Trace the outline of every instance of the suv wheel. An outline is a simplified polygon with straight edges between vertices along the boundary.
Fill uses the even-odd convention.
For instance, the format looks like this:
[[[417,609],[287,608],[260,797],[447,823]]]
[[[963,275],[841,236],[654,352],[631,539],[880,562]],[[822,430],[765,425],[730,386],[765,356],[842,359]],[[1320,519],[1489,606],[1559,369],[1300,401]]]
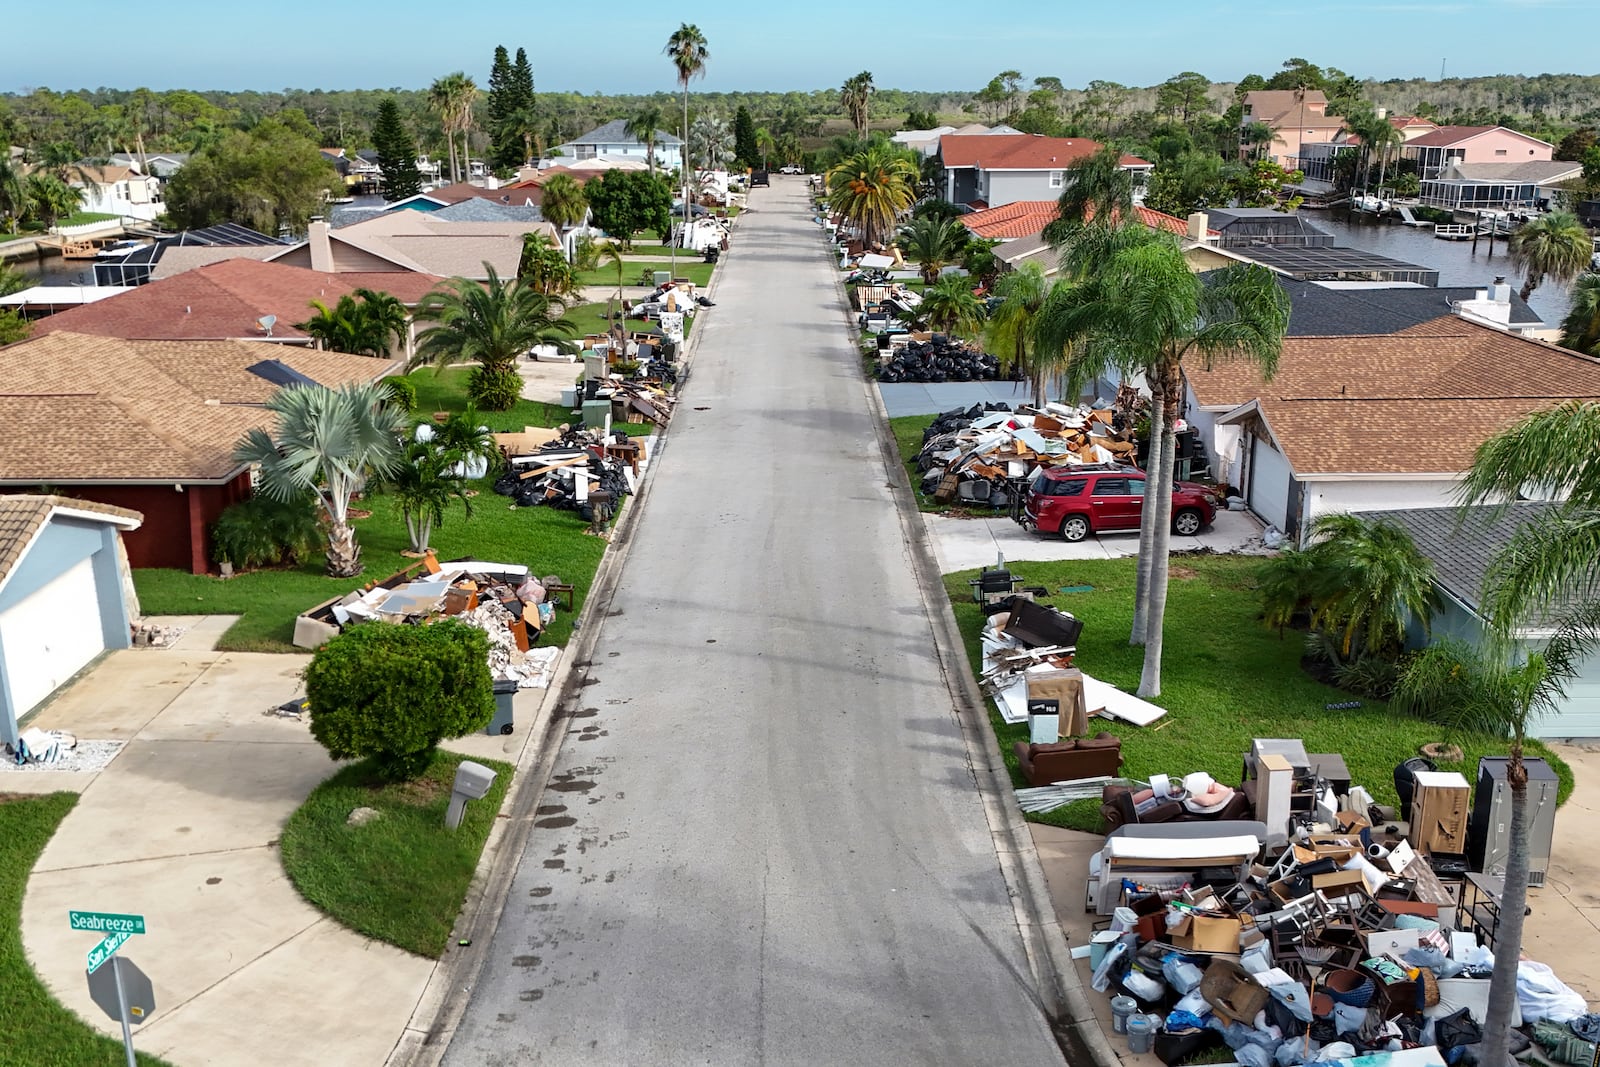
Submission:
[[[1183,536],[1193,536],[1198,533],[1203,525],[1203,514],[1196,508],[1186,508],[1177,512],[1173,518],[1173,532]]]
[[[1079,515],[1068,515],[1062,521],[1060,527],[1060,534],[1065,541],[1072,542],[1079,542],[1085,539],[1090,531],[1089,523],[1086,517]]]

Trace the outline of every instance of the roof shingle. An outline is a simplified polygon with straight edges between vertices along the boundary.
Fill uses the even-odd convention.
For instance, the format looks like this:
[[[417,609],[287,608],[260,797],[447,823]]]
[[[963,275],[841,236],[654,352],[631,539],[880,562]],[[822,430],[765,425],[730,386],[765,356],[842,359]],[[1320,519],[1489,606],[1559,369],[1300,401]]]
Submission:
[[[135,528],[144,518],[139,512],[115,506],[54,495],[34,495],[10,494],[0,496],[0,587],[4,584],[37,533],[59,508],[102,515],[126,528]]]
[[[976,167],[986,170],[1036,170],[1065,169],[1101,150],[1103,144],[1086,138],[1059,138],[1028,134],[1000,135],[995,134],[969,135],[950,134],[941,137],[939,151],[943,165],[948,168]],[[1121,157],[1122,166],[1149,166],[1148,161],[1126,154]]]

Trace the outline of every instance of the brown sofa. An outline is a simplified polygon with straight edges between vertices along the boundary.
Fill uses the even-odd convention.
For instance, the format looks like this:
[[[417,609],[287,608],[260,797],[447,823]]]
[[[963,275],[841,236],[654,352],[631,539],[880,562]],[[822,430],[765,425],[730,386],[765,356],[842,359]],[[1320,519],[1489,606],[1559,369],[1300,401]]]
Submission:
[[[1116,776],[1121,765],[1120,738],[1103,731],[1093,738],[1070,739],[1051,744],[1033,744],[1018,741],[1014,746],[1022,773],[1030,785],[1036,786],[1100,776]]]

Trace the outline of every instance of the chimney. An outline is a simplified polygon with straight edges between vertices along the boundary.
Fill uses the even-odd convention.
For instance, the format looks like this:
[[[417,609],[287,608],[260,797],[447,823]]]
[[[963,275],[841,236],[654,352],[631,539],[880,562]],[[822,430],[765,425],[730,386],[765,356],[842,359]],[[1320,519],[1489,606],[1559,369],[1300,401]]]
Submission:
[[[1388,118],[1387,108],[1380,107],[1376,109],[1376,117],[1381,120]]]
[[[309,223],[307,236],[311,270],[326,273],[334,273],[334,264],[329,235],[330,227],[323,219],[314,217]]]
[[[1206,212],[1197,211],[1190,214],[1187,219],[1187,238],[1195,243],[1207,241],[1209,226],[1209,219]]]
[[[1489,288],[1489,297],[1494,303],[1510,305],[1512,287],[1506,280],[1504,276],[1497,276]]]

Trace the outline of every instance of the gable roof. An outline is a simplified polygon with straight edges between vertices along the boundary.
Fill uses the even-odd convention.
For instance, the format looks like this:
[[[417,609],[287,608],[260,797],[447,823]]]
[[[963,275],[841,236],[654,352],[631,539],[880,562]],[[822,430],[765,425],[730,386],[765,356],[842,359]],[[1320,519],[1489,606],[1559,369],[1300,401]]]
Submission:
[[[974,168],[986,170],[1040,170],[1065,169],[1101,150],[1103,144],[1086,138],[1060,138],[1026,134],[948,134],[941,138],[938,152],[943,165],[949,169]],[[1120,158],[1124,167],[1149,166],[1148,161],[1125,154]]]
[[[959,221],[975,235],[983,238],[1009,240],[1027,237],[1041,232],[1046,225],[1058,217],[1058,202],[1051,200],[1038,201],[1018,201],[998,207],[975,211],[958,217]]]
[[[1294,125],[1315,126],[1342,125],[1344,121],[1340,116],[1325,114],[1312,109],[1320,107],[1324,113],[1328,102],[1322,90],[1308,90],[1302,95],[1292,90],[1256,90],[1245,93],[1242,102],[1252,121],[1262,122],[1274,127],[1288,122],[1292,117]]]
[[[1361,473],[1455,474],[1468,468],[1477,446],[1518,418],[1569,399],[1600,400],[1600,360],[1451,316],[1390,336],[1291,337],[1285,340],[1276,375],[1269,384],[1252,365],[1230,361],[1185,369],[1190,388],[1202,407],[1235,409],[1222,419],[1237,422],[1251,406],[1259,413],[1298,475]]]
[[[1060,267],[1059,253],[1043,236],[1042,231],[1004,242],[994,250],[996,256],[1006,263],[1014,266],[1028,260],[1037,260],[1044,269],[1047,276],[1057,273]],[[1187,224],[1185,220],[1139,205],[1134,205],[1134,216],[1143,224],[1153,229],[1169,232],[1181,237],[1187,237]],[[963,221],[982,213],[977,212],[962,217]],[[1208,230],[1209,234],[1215,235],[1216,230]],[[1053,208],[1056,202],[1046,202]]]
[[[125,529],[136,529],[142,522],[143,516],[138,512],[116,506],[53,495],[0,494],[0,588],[4,587],[11,574],[39,533],[54,515],[64,512],[72,517],[93,519]]]
[[[1560,508],[1556,503],[1526,500],[1503,508],[1484,506],[1372,511],[1362,513],[1366,519],[1396,524],[1409,534],[1420,551],[1435,564],[1435,585],[1476,613],[1480,610],[1484,582],[1494,557],[1507,546],[1520,527],[1540,522]]]
[[[1553,148],[1549,143],[1523,133],[1499,126],[1442,126],[1406,142],[1402,147],[1443,147],[1454,146],[1476,138],[1493,131],[1499,130],[1532,143]]]
[[[15,484],[101,483],[118,481],[223,482],[243,468],[232,456],[235,443],[248,429],[270,427],[273,416],[262,405],[278,387],[256,367],[272,360],[306,378],[330,387],[378,379],[395,368],[395,361],[256,341],[129,341],[57,331],[0,349],[0,410],[4,410],[9,431],[0,440],[0,481]]]
[[[1352,289],[1331,289],[1318,283],[1279,276],[1279,284],[1290,297],[1292,308],[1288,330],[1290,337],[1380,335],[1394,334],[1436,321],[1443,327],[1449,324],[1440,317],[1450,314],[1453,303],[1474,299],[1481,289],[1466,287],[1379,287]],[[1533,326],[1543,321],[1514,291],[1511,296],[1511,324]]]
[[[564,143],[574,145],[587,144],[644,145],[638,138],[627,132],[625,120],[618,119],[608,122]],[[680,145],[682,140],[663,130],[656,132],[655,140],[658,145],[671,147]]]
[[[435,276],[484,278],[483,262],[490,262],[502,278],[514,275],[520,259],[523,235],[540,231],[555,240],[558,231],[546,221],[454,221],[439,218],[437,213],[401,211],[383,214],[331,231],[330,238],[383,257],[411,263]]]
[[[386,292],[412,306],[444,279],[434,275],[402,272],[329,274],[284,264],[236,258],[204,266],[144,285],[123,294],[41,319],[35,325],[36,335],[61,331],[137,340],[261,339],[266,335],[255,323],[266,315],[278,316],[271,335],[274,339],[308,341],[310,337],[293,325],[311,316],[310,300],[333,301],[362,287]]]

